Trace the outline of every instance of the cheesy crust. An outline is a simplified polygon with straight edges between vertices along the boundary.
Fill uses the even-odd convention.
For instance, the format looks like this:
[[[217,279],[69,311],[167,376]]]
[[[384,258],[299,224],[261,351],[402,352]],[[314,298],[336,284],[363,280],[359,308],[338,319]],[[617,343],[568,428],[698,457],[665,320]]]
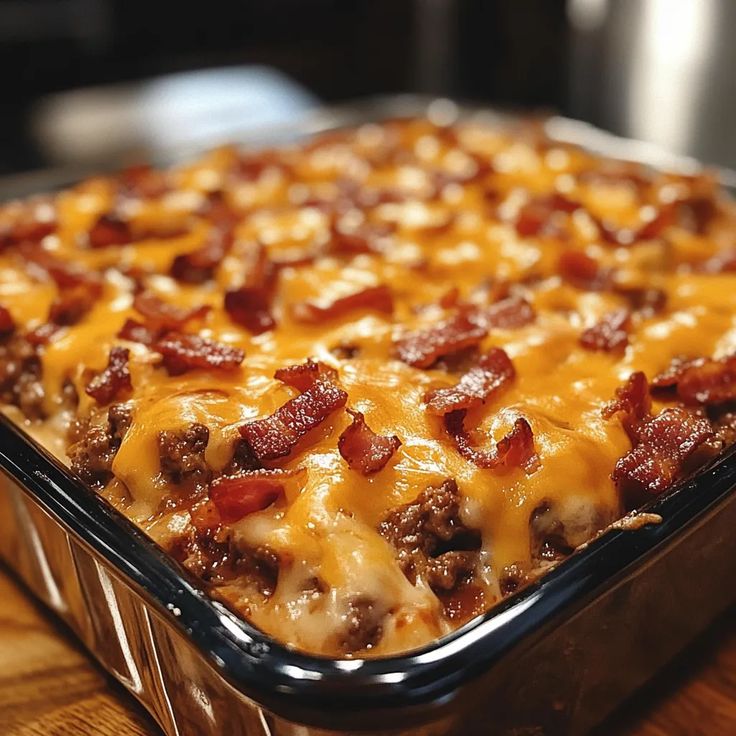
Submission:
[[[607,159],[547,139],[535,123],[498,128],[470,121],[444,127],[415,118],[337,131],[300,145],[265,151],[218,150],[164,172],[138,167],[114,177],[96,177],[58,194],[0,207],[0,397],[8,413],[207,585],[211,593],[267,633],[295,648],[332,656],[378,656],[409,650],[447,633],[547,570],[633,507],[664,491],[731,442],[736,302],[734,206],[709,175],[675,175]]]

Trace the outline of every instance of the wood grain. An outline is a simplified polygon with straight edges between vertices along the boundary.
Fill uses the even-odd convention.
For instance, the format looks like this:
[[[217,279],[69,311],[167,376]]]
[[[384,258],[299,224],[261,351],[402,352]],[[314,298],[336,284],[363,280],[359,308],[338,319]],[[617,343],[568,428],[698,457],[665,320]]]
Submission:
[[[0,724],[3,736],[161,736],[161,732],[139,706],[84,653],[68,631],[36,603],[9,573],[0,564]],[[653,682],[596,731],[596,736],[733,736],[736,732],[736,610],[730,610],[702,637],[685,651]]]

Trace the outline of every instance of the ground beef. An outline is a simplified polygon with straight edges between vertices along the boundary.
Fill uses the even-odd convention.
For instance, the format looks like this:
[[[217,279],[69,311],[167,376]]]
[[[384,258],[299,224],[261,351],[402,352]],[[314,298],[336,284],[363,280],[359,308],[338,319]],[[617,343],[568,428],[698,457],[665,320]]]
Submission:
[[[28,419],[39,419],[44,417],[44,391],[41,379],[42,368],[37,346],[21,335],[14,335],[0,343],[0,402],[18,406]]]
[[[279,556],[267,546],[249,547],[238,546],[229,535],[220,539],[218,534],[204,534],[192,529],[188,537],[178,539],[170,553],[192,573],[205,582],[213,586],[221,585],[237,581],[267,599],[274,593],[278,580],[280,565]]]
[[[435,592],[449,591],[471,576],[476,564],[481,541],[479,532],[464,525],[459,516],[459,494],[455,480],[448,479],[438,486],[430,486],[412,502],[392,510],[379,526],[379,533],[395,547],[400,568],[414,585],[419,577],[425,578]]]
[[[158,439],[161,472],[164,478],[170,482],[177,485],[186,482],[195,485],[202,485],[208,483],[211,477],[211,472],[205,460],[205,452],[209,439],[209,431],[207,427],[199,423],[193,423],[189,427],[179,430],[166,430],[159,432]]]
[[[103,488],[112,477],[112,463],[131,422],[132,410],[127,404],[117,404],[111,406],[108,412],[106,425],[90,424],[84,426],[76,423],[71,432],[74,440],[67,450],[72,469],[88,486],[95,488]]]
[[[382,625],[384,614],[378,608],[372,598],[360,597],[350,601],[345,619],[345,625],[339,635],[338,648],[344,654],[354,653],[376,645],[380,640],[383,632]]]
[[[567,557],[574,551],[572,546],[566,542],[565,526],[553,511],[549,503],[543,503],[534,510],[530,517],[530,527],[531,557],[534,562],[538,563],[559,561]]]

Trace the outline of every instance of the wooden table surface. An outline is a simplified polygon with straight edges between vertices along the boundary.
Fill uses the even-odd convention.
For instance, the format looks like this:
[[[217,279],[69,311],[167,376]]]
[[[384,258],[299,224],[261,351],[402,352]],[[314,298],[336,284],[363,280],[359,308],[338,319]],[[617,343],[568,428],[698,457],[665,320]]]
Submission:
[[[35,602],[10,573],[0,563],[0,724],[3,736],[161,736],[160,731],[142,709],[89,658],[64,627]],[[626,717],[617,714],[595,736],[733,736],[736,732],[736,610],[731,610],[626,707]]]

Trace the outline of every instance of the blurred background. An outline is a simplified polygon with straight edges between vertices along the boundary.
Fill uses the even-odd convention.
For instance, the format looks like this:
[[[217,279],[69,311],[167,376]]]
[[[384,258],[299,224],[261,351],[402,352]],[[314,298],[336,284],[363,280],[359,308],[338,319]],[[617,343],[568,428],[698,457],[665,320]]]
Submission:
[[[50,167],[94,167],[154,156],[171,146],[217,142],[244,136],[249,129],[276,126],[317,105],[387,93],[408,92],[445,96],[513,108],[556,111],[714,163],[736,167],[736,47],[731,38],[736,19],[734,0],[242,0],[236,3],[137,3],[120,0],[0,0],[0,64],[3,86],[0,116],[0,174]]]

